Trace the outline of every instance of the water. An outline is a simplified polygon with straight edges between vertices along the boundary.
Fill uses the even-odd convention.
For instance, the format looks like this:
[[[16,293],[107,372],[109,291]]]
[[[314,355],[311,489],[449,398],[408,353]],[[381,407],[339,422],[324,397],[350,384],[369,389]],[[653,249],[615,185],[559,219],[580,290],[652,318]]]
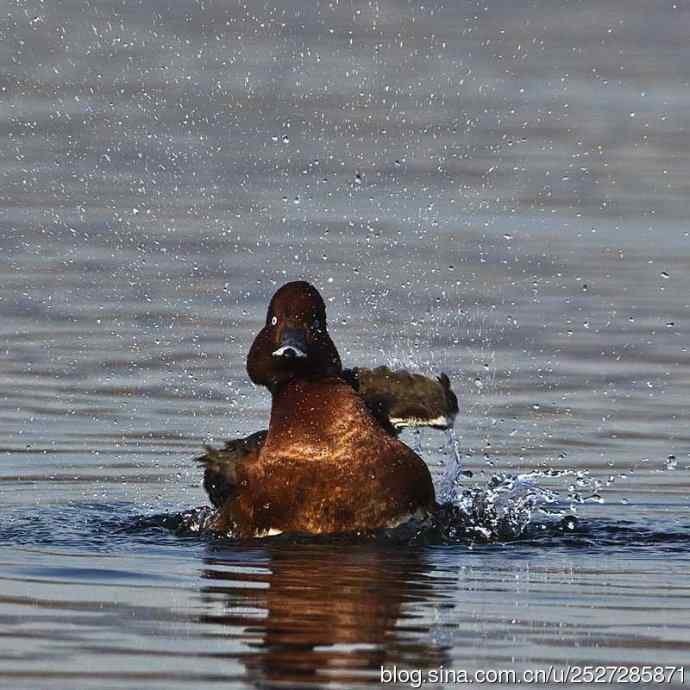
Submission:
[[[690,358],[690,232],[687,222],[690,143],[689,6],[683,2],[483,3],[283,3],[275,9],[220,4],[10,2],[0,26],[0,457],[0,678],[8,688],[378,687],[380,669],[541,669],[581,664],[687,664],[690,657]],[[193,459],[202,444],[257,430],[267,423],[268,395],[249,384],[242,363],[276,285],[301,276],[316,282],[327,300],[331,332],[347,365],[402,364],[423,371],[447,371],[461,398],[456,449],[438,431],[404,437],[422,448],[440,492],[492,534],[495,505],[520,528],[497,539],[457,530],[457,514],[445,514],[434,529],[363,540],[272,540],[239,544],[194,530],[204,513],[183,513],[206,503]]]

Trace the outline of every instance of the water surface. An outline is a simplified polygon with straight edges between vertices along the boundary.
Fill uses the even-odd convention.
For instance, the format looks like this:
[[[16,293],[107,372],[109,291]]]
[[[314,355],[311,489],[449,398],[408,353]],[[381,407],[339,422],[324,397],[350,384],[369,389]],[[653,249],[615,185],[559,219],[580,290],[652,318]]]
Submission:
[[[0,502],[0,678],[10,688],[378,687],[380,668],[529,669],[576,664],[685,664],[690,658],[690,318],[690,229],[687,223],[690,165],[689,8],[684,2],[501,2],[465,5],[397,2],[284,3],[275,8],[221,3],[64,2],[10,3],[0,26]],[[518,493],[500,499],[519,502],[530,472],[562,474],[531,479],[534,491],[552,490],[556,508],[579,518],[572,531],[536,509],[515,538],[482,545],[456,537],[328,543],[284,540],[237,544],[175,527],[178,513],[206,503],[194,457],[203,445],[265,427],[269,400],[247,381],[243,359],[277,285],[299,276],[315,281],[327,299],[331,332],[347,365],[392,364],[448,374],[461,399],[457,444],[467,476],[454,488],[455,456],[445,436],[431,431],[405,439],[422,450],[441,492],[484,496],[493,476],[523,476]]]

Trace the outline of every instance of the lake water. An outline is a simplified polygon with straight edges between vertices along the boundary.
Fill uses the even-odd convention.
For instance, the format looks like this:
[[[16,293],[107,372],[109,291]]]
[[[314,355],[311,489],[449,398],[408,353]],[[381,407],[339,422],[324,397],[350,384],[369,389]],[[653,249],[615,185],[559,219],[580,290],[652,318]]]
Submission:
[[[690,142],[690,4],[658,1],[415,3],[390,0],[264,3],[123,1],[45,3],[7,2],[0,23],[0,672],[1,687],[54,689],[379,687],[381,672],[565,669],[577,665],[690,665]],[[193,459],[203,445],[265,427],[270,399],[248,382],[243,360],[276,286],[297,277],[315,282],[327,301],[332,335],[347,365],[401,364],[424,372],[447,372],[462,402],[455,433],[465,475],[459,475],[451,442],[439,431],[404,436],[426,457],[440,491],[460,504],[496,499],[525,530],[489,544],[448,532],[408,539],[310,541],[279,538],[240,544],[195,531],[205,498]]]

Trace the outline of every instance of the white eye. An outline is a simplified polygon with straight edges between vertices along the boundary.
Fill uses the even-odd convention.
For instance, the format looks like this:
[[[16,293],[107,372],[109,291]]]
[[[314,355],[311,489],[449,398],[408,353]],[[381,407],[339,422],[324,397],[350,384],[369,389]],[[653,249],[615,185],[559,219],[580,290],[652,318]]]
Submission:
[[[272,320],[271,321],[271,325],[275,326],[276,325],[278,321],[277,316],[273,316]]]

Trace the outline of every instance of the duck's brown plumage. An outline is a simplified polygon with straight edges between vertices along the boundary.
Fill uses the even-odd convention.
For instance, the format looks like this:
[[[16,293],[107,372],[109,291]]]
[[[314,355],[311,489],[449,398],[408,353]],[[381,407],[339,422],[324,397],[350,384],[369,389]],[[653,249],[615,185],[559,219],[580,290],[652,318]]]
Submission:
[[[268,430],[261,430],[243,438],[230,440],[226,442],[223,448],[219,450],[206,445],[206,454],[195,460],[205,466],[203,485],[213,505],[217,508],[222,508],[226,501],[235,494],[238,484],[238,467],[256,456],[266,437]]]
[[[307,283],[299,282],[285,284],[272,298],[264,328],[257,336],[248,356],[247,368],[252,380],[272,391],[272,406],[269,430],[227,444],[223,450],[209,450],[200,460],[206,465],[205,486],[214,505],[219,509],[214,526],[243,537],[275,531],[322,533],[349,532],[374,529],[395,524],[415,513],[429,512],[435,505],[434,489],[427,466],[421,458],[397,438],[385,416],[392,410],[370,393],[368,400],[354,389],[371,385],[359,370],[355,379],[343,375],[339,355],[327,332],[325,306],[317,290]],[[443,380],[435,384],[447,403],[449,390],[457,409],[457,400]],[[379,378],[391,370],[377,370]],[[411,379],[420,389],[421,380]]]
[[[237,466],[237,495],[223,506],[218,518],[220,529],[232,528],[243,537],[272,530],[314,533],[356,532],[386,526],[404,519],[419,510],[430,510],[435,504],[433,487],[427,467],[413,451],[381,428],[351,386],[337,378],[317,381],[292,381],[274,395],[269,431],[260,449]]]

